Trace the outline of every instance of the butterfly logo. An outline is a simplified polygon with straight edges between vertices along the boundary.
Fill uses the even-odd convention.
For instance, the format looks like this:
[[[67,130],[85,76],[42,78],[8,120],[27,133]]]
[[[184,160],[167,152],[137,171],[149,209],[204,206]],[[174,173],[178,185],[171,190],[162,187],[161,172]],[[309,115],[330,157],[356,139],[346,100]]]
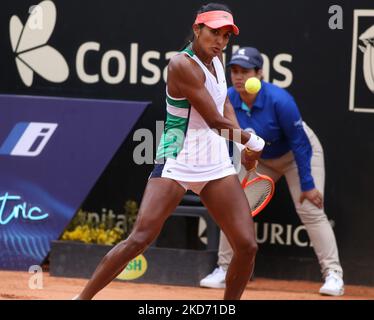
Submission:
[[[56,49],[48,45],[47,43],[54,29],[56,21],[56,7],[52,1],[43,1],[29,9],[30,14],[24,26],[18,16],[14,15],[11,17],[9,26],[10,34],[10,38],[12,49],[15,55],[15,59],[18,71],[23,82],[26,86],[30,87],[33,83],[34,73],[51,82],[58,83],[64,82],[68,78],[69,72],[69,68],[65,59]]]

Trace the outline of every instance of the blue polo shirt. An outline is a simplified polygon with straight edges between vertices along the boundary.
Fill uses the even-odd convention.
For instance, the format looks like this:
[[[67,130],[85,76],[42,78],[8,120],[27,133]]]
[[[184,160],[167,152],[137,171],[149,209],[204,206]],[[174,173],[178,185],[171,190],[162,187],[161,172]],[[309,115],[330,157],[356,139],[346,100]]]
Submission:
[[[311,162],[312,150],[310,142],[303,128],[301,115],[293,97],[285,90],[270,83],[262,81],[262,86],[251,109],[242,101],[239,93],[232,86],[228,90],[228,96],[233,106],[240,125],[242,129],[255,133],[264,139],[266,142],[261,158],[266,159],[272,159],[280,157],[288,152],[292,150],[298,169],[302,191],[307,191],[314,188],[314,182],[311,173]]]

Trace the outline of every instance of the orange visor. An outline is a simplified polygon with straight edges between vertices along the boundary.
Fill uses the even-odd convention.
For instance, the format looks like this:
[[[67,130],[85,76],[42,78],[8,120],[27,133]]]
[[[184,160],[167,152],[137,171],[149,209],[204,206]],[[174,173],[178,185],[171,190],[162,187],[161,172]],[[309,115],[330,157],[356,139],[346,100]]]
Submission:
[[[204,24],[213,29],[217,29],[226,26],[232,26],[233,32],[236,35],[240,34],[239,33],[239,28],[234,24],[233,17],[229,12],[216,10],[218,11],[210,11],[202,13],[197,15],[195,22],[195,24]]]

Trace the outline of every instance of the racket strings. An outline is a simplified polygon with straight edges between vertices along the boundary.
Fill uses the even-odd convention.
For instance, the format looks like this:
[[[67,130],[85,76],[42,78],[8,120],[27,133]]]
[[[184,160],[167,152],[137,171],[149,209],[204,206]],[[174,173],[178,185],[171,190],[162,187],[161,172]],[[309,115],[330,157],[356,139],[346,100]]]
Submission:
[[[272,184],[270,181],[262,179],[259,180],[247,186],[244,190],[246,194],[248,201],[252,211],[254,211],[261,207],[272,194],[273,189]]]

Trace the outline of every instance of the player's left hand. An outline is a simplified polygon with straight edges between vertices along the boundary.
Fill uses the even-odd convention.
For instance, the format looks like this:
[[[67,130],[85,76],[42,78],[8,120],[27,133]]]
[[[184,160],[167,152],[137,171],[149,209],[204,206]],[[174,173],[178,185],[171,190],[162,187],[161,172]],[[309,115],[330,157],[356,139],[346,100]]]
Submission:
[[[315,188],[313,189],[308,191],[302,192],[301,196],[300,197],[300,203],[303,203],[304,200],[307,199],[317,207],[320,209],[324,208],[323,207],[323,197],[321,193]]]

